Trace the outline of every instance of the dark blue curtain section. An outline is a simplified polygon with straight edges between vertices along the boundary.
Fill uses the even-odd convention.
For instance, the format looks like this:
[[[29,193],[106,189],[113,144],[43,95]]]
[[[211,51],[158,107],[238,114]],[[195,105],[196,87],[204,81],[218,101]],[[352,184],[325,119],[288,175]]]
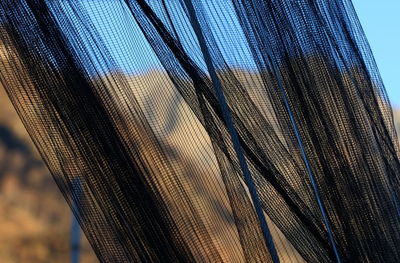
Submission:
[[[236,0],[232,1],[184,0],[1,0],[0,5],[0,80],[101,262],[400,262],[400,152],[389,101],[369,46],[350,0]]]

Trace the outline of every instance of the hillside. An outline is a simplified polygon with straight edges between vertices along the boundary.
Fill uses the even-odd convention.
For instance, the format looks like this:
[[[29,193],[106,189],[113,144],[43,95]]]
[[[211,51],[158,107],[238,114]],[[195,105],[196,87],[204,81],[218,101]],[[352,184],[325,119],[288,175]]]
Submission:
[[[400,109],[396,109],[395,111],[394,109],[394,114],[395,124],[398,136],[399,134],[400,136]]]
[[[5,245],[0,248],[0,257],[3,262],[69,262],[70,251],[69,238],[71,214],[52,179],[32,145],[22,125],[4,94],[0,94],[0,166],[0,234],[0,243]],[[219,193],[225,193],[219,187],[220,174],[213,153],[204,158],[205,153],[211,153],[212,149],[207,135],[197,119],[175,90],[173,84],[166,75],[159,72],[150,72],[143,76],[113,76],[113,80],[126,80],[129,85],[124,86],[123,93],[118,93],[118,106],[112,107],[123,112],[129,109],[132,102],[127,99],[135,97],[140,107],[147,110],[143,113],[151,126],[157,128],[157,132],[162,139],[158,145],[170,153],[168,160],[179,165],[175,170],[184,184],[198,211],[202,211],[205,231],[211,233],[210,238],[216,243],[223,244],[221,253],[227,258],[237,256],[227,252],[236,251],[230,247],[238,243],[232,236],[234,230],[227,200],[223,198],[215,198],[218,202],[212,199]],[[134,143],[148,140],[148,135],[141,125],[136,125],[131,117],[128,122],[117,120],[116,125],[127,142]],[[169,172],[163,169],[162,162],[150,155],[152,145],[141,148],[140,156],[136,156],[143,159],[154,158],[150,164],[158,172],[157,177],[160,182],[160,192],[168,185],[168,190],[174,190],[174,185],[167,184]],[[260,83],[254,82],[248,94],[261,111],[269,112],[269,107],[273,103],[256,93],[262,89]],[[92,251],[85,241],[82,262],[96,262]],[[187,220],[186,214],[180,218],[176,216],[184,233]],[[251,73],[238,71],[234,73],[238,79],[246,79]],[[169,204],[176,204],[174,211],[180,211],[180,198],[175,201],[172,196]],[[327,67],[326,63],[311,57],[310,62],[320,64],[322,68]],[[285,170],[289,164],[282,161],[277,169]],[[143,84],[146,79],[151,80],[150,84],[143,90]],[[202,205],[212,203],[214,210]],[[343,76],[343,81],[347,81],[351,86],[348,76]],[[223,222],[225,218],[224,228],[214,222]],[[328,95],[322,103],[330,103]],[[202,189],[207,189],[209,196],[203,194]],[[290,176],[293,180],[295,170],[291,170]],[[198,125],[197,134],[191,128]],[[261,136],[260,141],[271,144]],[[18,93],[18,98],[24,97],[24,93]],[[159,93],[159,87],[163,87],[163,94]],[[265,147],[274,151],[278,149],[274,147]],[[397,127],[399,127],[400,118],[397,118]],[[251,78],[261,80],[256,75]],[[326,87],[323,83],[316,87]],[[331,92],[338,91],[333,86]],[[188,118],[175,118],[182,115]],[[273,130],[277,131],[278,127],[273,126]],[[395,117],[400,117],[398,110]],[[194,250],[202,257],[202,253]],[[284,76],[289,79],[289,73]],[[18,82],[24,79],[18,77]],[[362,83],[364,79],[356,80]],[[191,235],[185,235],[189,240]],[[274,123],[273,117],[269,122]],[[190,148],[184,146],[191,144]],[[206,250],[203,254],[210,253]],[[336,112],[334,107],[331,111]]]
[[[4,89],[0,85],[0,221],[0,258],[2,263],[33,262],[41,263],[52,262],[62,263],[70,262],[70,241],[71,213],[68,207],[51,176],[35,150],[23,126],[11,104],[5,94]],[[83,245],[82,262],[88,263],[97,262],[94,254],[85,239]]]

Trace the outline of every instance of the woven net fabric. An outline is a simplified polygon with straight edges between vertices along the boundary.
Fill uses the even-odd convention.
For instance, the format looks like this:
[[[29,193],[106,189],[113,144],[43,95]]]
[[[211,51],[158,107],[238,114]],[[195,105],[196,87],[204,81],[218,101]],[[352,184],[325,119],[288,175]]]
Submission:
[[[389,100],[367,41],[350,0],[213,0],[1,0],[0,5],[0,80],[14,106],[101,262],[278,262],[400,262],[400,172],[399,149]]]

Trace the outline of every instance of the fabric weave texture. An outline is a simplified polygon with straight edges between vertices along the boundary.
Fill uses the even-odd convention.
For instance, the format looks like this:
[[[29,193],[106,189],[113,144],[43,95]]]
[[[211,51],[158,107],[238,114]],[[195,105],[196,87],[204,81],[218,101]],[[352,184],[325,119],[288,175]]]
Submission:
[[[0,0],[0,80],[14,106],[101,262],[273,262],[237,153],[212,76],[216,76],[221,87],[237,138],[281,262],[400,262],[400,152],[390,104],[374,58],[350,0],[95,0]],[[207,55],[197,31],[201,31]],[[210,72],[207,57],[212,65],[214,72]],[[200,30],[193,27],[193,17]]]

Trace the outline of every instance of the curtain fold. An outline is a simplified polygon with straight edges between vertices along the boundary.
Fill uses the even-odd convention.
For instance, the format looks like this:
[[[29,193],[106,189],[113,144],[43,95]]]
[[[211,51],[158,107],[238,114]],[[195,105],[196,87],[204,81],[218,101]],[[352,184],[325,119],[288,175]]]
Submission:
[[[400,262],[399,150],[390,103],[369,46],[350,0],[278,0],[192,1],[124,0],[78,0],[74,1],[42,0],[1,0],[0,5],[0,24],[1,54],[0,81],[62,192],[74,211],[84,232],[101,262],[273,262],[232,139],[232,132],[227,126],[212,76],[215,73],[223,91],[239,142],[281,262]],[[185,3],[190,3],[210,54],[205,54],[190,20],[193,16]],[[216,72],[210,72],[204,57],[208,55]],[[78,195],[75,190],[77,181],[80,185]]]

